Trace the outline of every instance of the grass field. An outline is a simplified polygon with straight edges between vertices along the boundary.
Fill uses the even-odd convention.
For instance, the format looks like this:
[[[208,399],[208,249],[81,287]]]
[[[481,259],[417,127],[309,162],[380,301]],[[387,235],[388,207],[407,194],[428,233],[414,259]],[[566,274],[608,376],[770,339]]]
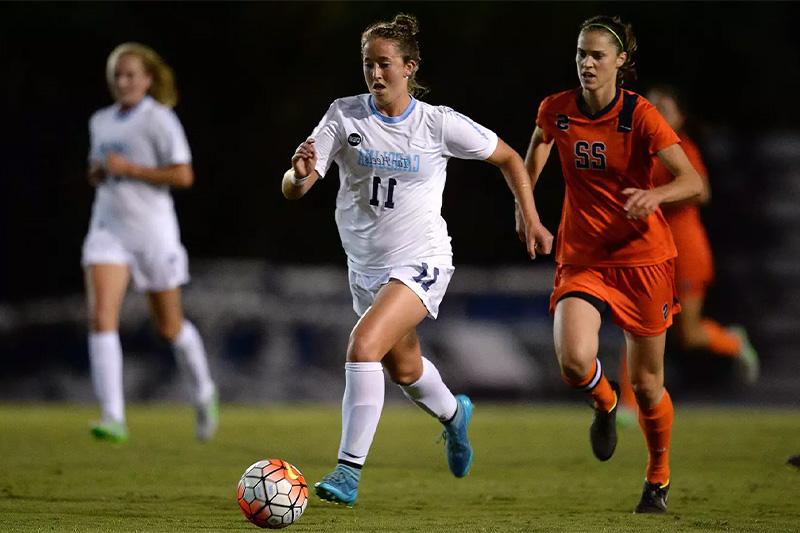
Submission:
[[[703,409],[678,406],[673,442],[670,514],[660,516],[630,514],[640,495],[646,453],[639,427],[622,428],[616,454],[607,464],[594,461],[588,443],[589,409],[581,406],[489,406],[478,403],[471,434],[477,457],[469,477],[457,480],[448,473],[435,422],[413,407],[391,406],[386,407],[361,485],[359,502],[353,509],[327,504],[312,497],[305,514],[290,530],[312,532],[396,531],[400,532],[637,531],[800,531],[800,471],[784,464],[788,455],[800,453],[800,412],[785,410]],[[294,463],[303,471],[310,485],[333,466],[339,435],[339,411],[337,406],[287,406],[262,408],[223,406],[221,427],[217,439],[205,445],[193,441],[192,413],[186,407],[134,406],[129,409],[130,442],[119,446],[91,440],[87,423],[97,411],[77,406],[26,406],[0,405],[0,531],[256,531],[240,514],[234,494],[238,480],[246,466],[261,458],[278,457]]]

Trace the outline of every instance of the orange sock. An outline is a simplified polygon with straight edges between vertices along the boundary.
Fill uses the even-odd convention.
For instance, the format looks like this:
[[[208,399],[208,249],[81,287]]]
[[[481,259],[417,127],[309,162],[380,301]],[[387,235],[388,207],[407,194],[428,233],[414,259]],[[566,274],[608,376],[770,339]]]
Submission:
[[[575,381],[562,374],[562,379],[572,388],[584,390],[594,401],[599,409],[607,412],[612,410],[615,406],[617,402],[616,396],[604,374],[599,360],[595,358],[595,362],[591,371],[585,376],[579,380]]]
[[[626,348],[623,346],[620,359],[619,374],[620,397],[620,401],[623,406],[633,411],[639,410],[638,408],[628,372],[627,357]]]
[[[646,470],[646,480],[651,483],[666,484],[670,479],[669,454],[671,432],[674,416],[674,411],[670,395],[665,388],[663,398],[654,408],[647,410],[640,407],[639,414],[639,423],[644,433],[648,451],[648,460]]]
[[[709,338],[709,349],[717,355],[725,357],[738,357],[741,351],[741,343],[738,337],[716,322],[709,319],[705,319],[700,323]]]

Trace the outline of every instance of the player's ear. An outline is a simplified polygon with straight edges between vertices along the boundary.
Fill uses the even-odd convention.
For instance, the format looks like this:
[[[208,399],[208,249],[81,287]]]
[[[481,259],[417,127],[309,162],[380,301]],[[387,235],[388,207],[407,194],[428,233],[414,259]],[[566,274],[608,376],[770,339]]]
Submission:
[[[627,52],[623,51],[617,56],[616,61],[616,68],[620,68],[624,65],[626,61],[628,56]]]
[[[408,78],[412,76],[416,70],[417,66],[417,62],[413,59],[409,59],[404,65],[404,77]]]

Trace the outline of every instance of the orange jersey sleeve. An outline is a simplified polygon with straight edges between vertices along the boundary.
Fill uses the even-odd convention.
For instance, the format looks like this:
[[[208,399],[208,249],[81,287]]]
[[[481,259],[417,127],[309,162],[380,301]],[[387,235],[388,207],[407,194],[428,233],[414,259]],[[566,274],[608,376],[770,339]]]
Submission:
[[[580,89],[555,94],[545,99],[540,106],[536,124],[544,131],[546,140],[552,139],[557,147],[566,186],[566,192],[556,247],[556,259],[559,263],[589,266],[641,266],[659,263],[676,256],[675,247],[666,221],[660,209],[645,219],[629,220],[623,207],[628,197],[621,193],[626,188],[652,189],[653,153],[681,141],[653,106],[638,94],[619,88],[614,100],[604,109],[594,114],[588,113],[581,102]]]

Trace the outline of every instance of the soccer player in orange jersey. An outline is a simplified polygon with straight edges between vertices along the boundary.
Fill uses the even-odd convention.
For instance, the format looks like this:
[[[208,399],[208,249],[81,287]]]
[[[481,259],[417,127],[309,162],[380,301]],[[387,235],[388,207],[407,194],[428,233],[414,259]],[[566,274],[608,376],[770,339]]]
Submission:
[[[676,260],[676,285],[681,306],[681,313],[675,317],[674,337],[680,347],[686,350],[703,349],[718,357],[734,357],[744,383],[755,384],[759,374],[759,358],[742,326],[724,327],[702,314],[706,292],[714,277],[712,252],[699,211],[699,204],[707,202],[710,197],[706,168],[698,148],[684,131],[686,116],[676,89],[665,85],[650,88],[646,97],[658,110],[667,122],[678,134],[681,140],[681,146],[692,164],[704,180],[705,187],[703,193],[693,201],[684,201],[663,205],[662,209],[672,232],[678,253]],[[653,172],[653,182],[657,185],[669,182],[672,176],[660,161],[655,161]],[[626,398],[633,400],[627,378],[620,376],[623,404],[630,408],[634,407]]]
[[[651,103],[639,95],[621,88],[623,81],[633,74],[633,55],[637,43],[631,27],[616,17],[596,16],[582,23],[578,34],[576,60],[580,87],[552,95],[542,101],[525,161],[534,185],[555,143],[567,189],[557,238],[555,287],[549,304],[554,316],[554,341],[563,379],[571,387],[587,392],[596,410],[589,434],[594,455],[603,462],[613,455],[617,439],[615,424],[618,388],[605,378],[597,353],[601,314],[607,309],[625,334],[631,379],[639,408],[639,420],[649,451],[643,494],[634,512],[666,512],[670,476],[668,456],[674,408],[663,384],[665,333],[679,307],[674,282],[675,244],[659,205],[694,198],[704,190],[702,180],[679,145],[680,140]],[[656,186],[651,178],[654,154],[674,176],[670,182]],[[525,225],[518,216],[518,231]]]

